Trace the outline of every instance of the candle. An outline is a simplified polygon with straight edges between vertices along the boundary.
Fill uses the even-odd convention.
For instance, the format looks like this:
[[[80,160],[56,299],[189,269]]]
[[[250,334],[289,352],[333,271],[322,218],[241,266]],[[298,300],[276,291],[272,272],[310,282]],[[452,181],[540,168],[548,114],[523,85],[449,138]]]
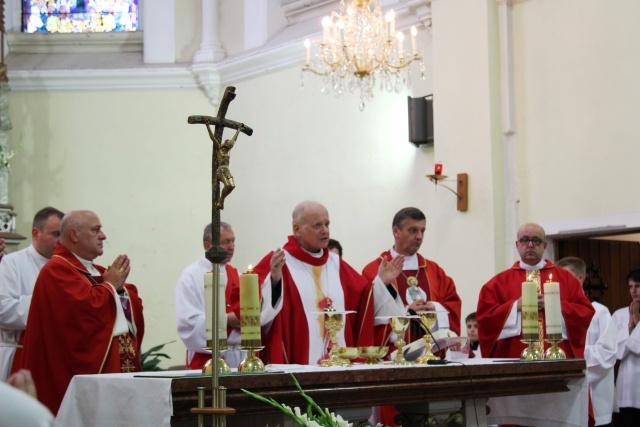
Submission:
[[[412,54],[415,55],[416,53],[416,40],[417,30],[415,26],[412,26],[411,29],[411,38]]]
[[[392,8],[389,12],[389,16],[388,20],[390,25],[389,35],[392,36],[395,34],[395,13]]]
[[[403,47],[404,35],[402,32],[398,32],[396,36],[398,41],[398,56],[400,60],[402,60],[403,52]]]
[[[392,34],[392,33],[389,32],[389,25],[392,19],[393,19],[392,10],[391,10],[386,13],[385,18],[386,23],[384,26],[384,31],[383,29],[384,37],[385,39],[389,39]]]
[[[558,282],[552,282],[551,274],[548,282],[544,283],[545,320],[547,336],[554,334],[562,334],[561,315],[560,295]]]
[[[253,273],[250,266],[248,271],[240,275],[240,300],[241,322],[241,341],[260,340],[260,310],[258,280],[258,275]]]
[[[218,322],[218,340],[224,339],[225,341],[227,338],[227,327],[226,304],[226,298],[225,293],[227,282],[226,268],[222,267],[220,273],[219,277],[218,300],[218,308],[217,312]]]
[[[538,334],[538,314],[537,291],[537,286],[535,282],[527,281],[522,283],[522,330],[523,334]]]
[[[213,316],[216,316],[218,320],[218,339],[227,339],[226,318],[226,301],[225,292],[227,281],[226,273],[220,273],[219,277],[218,300],[217,310],[213,311],[213,289],[214,283],[213,272],[206,272],[204,278],[204,291],[205,313],[206,337],[207,340],[213,340],[212,327],[212,322]]]
[[[206,340],[208,341],[212,340],[212,327],[213,309],[212,311],[213,303],[213,276],[212,272],[207,272],[204,276],[204,292],[205,314]]]
[[[330,32],[331,22],[330,17],[326,16],[322,19],[323,33],[323,38],[325,42],[328,42],[330,37]]]
[[[305,39],[304,44],[306,51],[306,55],[305,64],[308,66],[310,63],[310,41],[307,37],[307,39]]]
[[[438,163],[436,164],[435,165],[435,175],[442,175],[443,165]]]

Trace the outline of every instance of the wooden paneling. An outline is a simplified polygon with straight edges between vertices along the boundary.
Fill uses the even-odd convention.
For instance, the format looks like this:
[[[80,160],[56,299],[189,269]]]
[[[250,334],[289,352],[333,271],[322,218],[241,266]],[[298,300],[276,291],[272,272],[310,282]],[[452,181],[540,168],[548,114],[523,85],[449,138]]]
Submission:
[[[588,267],[592,262],[600,271],[601,276],[608,287],[599,302],[608,307],[612,313],[619,308],[627,306],[631,303],[626,276],[632,269],[640,268],[640,243],[636,242],[575,238],[573,239],[558,240],[556,244],[558,259],[568,256],[573,256],[583,259]]]

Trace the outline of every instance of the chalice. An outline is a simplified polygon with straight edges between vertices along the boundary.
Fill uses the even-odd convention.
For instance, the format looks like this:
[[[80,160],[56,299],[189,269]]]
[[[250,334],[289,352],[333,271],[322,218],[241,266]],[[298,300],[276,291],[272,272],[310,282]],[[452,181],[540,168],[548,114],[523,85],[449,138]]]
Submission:
[[[425,345],[426,350],[424,355],[416,359],[416,363],[421,364],[427,364],[429,360],[438,360],[439,358],[432,353],[431,348],[432,339],[430,330],[435,326],[437,319],[437,312],[433,311],[425,311],[419,313],[420,317],[420,326],[424,329],[426,333],[424,337]]]
[[[338,345],[338,333],[344,326],[344,315],[351,312],[341,312],[337,311],[332,307],[327,307],[321,312],[325,315],[324,323],[325,329],[329,332],[332,345],[329,354],[330,357],[321,361],[320,366],[325,367],[339,366],[346,367],[351,365],[350,361],[340,357],[340,351]]]
[[[397,339],[394,344],[397,349],[396,357],[392,364],[395,365],[407,365],[412,363],[405,360],[403,348],[406,344],[404,338],[406,330],[410,322],[411,317],[407,316],[408,317],[394,317],[390,318],[390,324],[393,332],[397,335]]]

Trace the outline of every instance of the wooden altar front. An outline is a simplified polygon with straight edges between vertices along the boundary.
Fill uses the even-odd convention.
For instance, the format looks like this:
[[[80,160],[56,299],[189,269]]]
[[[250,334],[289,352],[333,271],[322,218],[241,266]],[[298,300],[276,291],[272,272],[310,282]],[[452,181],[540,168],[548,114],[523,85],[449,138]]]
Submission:
[[[461,402],[458,413],[465,419],[463,425],[483,425],[485,420],[484,403],[490,397],[527,395],[568,391],[570,382],[584,378],[585,363],[583,359],[526,362],[498,360],[466,361],[464,365],[457,363],[439,366],[419,366],[399,367],[387,366],[383,368],[328,370],[302,370],[294,373],[302,388],[323,408],[329,408],[339,413],[341,409],[358,408],[367,408],[380,405],[395,404],[412,411],[419,407],[426,408],[439,402]],[[240,389],[246,389],[290,406],[306,407],[305,401],[300,396],[289,373],[266,373],[258,374],[222,376],[219,383],[227,388],[227,406],[234,408],[238,413],[227,418],[227,426],[275,425],[272,415],[279,414],[276,409],[245,394]],[[211,379],[204,377],[190,378],[174,378],[171,385],[173,406],[172,426],[194,425],[195,417],[189,413],[190,409],[197,406],[197,387],[207,387],[207,404],[210,404]],[[468,407],[475,401],[477,405],[475,409]]]

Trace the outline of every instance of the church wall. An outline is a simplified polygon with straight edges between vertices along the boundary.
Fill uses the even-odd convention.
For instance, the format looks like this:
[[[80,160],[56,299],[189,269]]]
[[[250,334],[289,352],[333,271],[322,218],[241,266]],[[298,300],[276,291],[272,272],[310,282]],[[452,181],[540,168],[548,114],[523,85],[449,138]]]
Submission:
[[[121,252],[133,258],[130,281],[138,286],[144,302],[147,327],[144,349],[176,338],[174,308],[174,287],[182,269],[202,255],[201,236],[204,225],[210,220],[210,167],[211,143],[205,127],[187,124],[187,116],[196,114],[215,115],[216,111],[200,91],[189,89],[137,91],[11,92],[12,146],[23,136],[24,148],[14,160],[9,199],[19,213],[18,231],[27,235],[34,212],[45,205],[53,205],[63,210],[92,209],[100,215],[108,239],[99,264],[107,265]],[[291,230],[291,212],[296,203],[311,198],[325,203],[331,213],[332,235],[344,244],[346,259],[358,270],[392,245],[391,222],[393,214],[402,207],[412,205],[423,209],[431,221],[437,192],[424,176],[433,170],[433,147],[417,148],[408,142],[407,95],[420,96],[431,93],[431,76],[420,82],[418,72],[413,76],[413,89],[391,94],[376,90],[374,99],[361,114],[357,95],[339,98],[320,94],[320,80],[308,75],[303,92],[298,88],[300,73],[297,66],[251,80],[231,83],[237,86],[237,98],[229,107],[228,118],[245,122],[255,130],[252,137],[241,135],[232,152],[231,168],[237,187],[228,199],[221,218],[234,226],[238,242],[233,263],[241,270],[284,243]],[[184,347],[180,341],[165,349],[174,358],[162,366],[184,363]],[[435,254],[435,243],[429,234],[423,247],[425,255]],[[426,33],[421,33],[420,43],[429,58],[430,44]],[[446,203],[454,203],[454,197],[446,197]]]
[[[640,3],[632,0],[609,2],[598,0],[529,0],[514,6],[515,66],[518,150],[522,220],[543,222],[570,221],[577,218],[605,218],[614,215],[638,212],[637,192],[634,188],[637,159],[640,155],[640,129],[635,112],[640,94],[637,78],[640,73],[640,60],[636,54],[640,45]],[[604,219],[597,225],[613,225]]]

